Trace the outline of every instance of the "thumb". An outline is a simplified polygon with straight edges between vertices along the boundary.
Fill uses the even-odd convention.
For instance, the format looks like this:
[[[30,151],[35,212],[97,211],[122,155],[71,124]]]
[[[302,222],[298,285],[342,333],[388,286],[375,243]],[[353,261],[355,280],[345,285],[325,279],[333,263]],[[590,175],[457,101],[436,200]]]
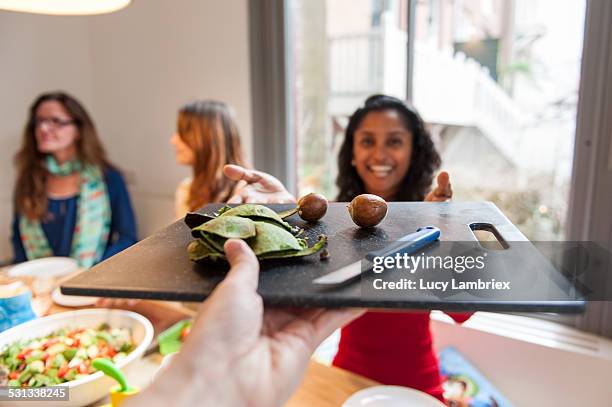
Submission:
[[[443,171],[438,175],[437,180],[438,186],[439,188],[444,189],[448,186],[449,182],[449,176],[448,172],[444,171]]]
[[[277,192],[286,190],[284,186],[277,178],[270,174],[260,171],[248,169],[234,164],[228,164],[224,166],[223,171],[224,175],[232,180],[237,181],[243,180],[248,184],[257,184],[264,188],[268,192]]]
[[[434,192],[436,196],[445,196],[449,197],[452,196],[452,191],[450,182],[450,178],[448,172],[444,171],[438,175],[437,180],[437,186]]]
[[[242,180],[245,175],[247,171],[244,167],[237,165],[232,164],[228,164],[223,167],[223,172],[226,177],[234,181],[238,181]]]
[[[231,268],[226,277],[225,281],[231,282],[232,281],[256,290],[258,285],[259,263],[255,255],[251,249],[243,240],[237,239],[229,239],[224,246],[225,253]]]

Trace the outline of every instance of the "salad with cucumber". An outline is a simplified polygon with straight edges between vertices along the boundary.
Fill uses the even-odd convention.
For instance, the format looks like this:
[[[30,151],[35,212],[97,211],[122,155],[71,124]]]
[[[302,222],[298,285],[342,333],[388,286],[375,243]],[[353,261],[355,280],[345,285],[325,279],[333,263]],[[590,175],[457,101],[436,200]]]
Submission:
[[[136,346],[131,330],[126,328],[112,328],[107,324],[103,324],[95,328],[60,329],[44,337],[13,343],[0,351],[0,367],[9,372],[6,376],[8,386],[17,387],[40,387],[60,384],[84,377],[96,371],[91,362],[97,358],[106,358],[116,362],[127,356]]]

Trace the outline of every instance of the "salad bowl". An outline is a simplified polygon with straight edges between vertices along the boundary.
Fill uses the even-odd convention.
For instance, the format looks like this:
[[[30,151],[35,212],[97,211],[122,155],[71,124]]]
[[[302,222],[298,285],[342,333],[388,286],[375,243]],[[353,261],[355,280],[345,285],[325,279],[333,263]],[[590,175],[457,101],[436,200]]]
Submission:
[[[85,309],[57,314],[33,320],[19,325],[0,333],[0,352],[9,346],[15,343],[44,337],[61,329],[96,328],[102,325],[107,325],[111,328],[121,328],[130,330],[135,346],[124,358],[116,361],[116,365],[125,373],[129,373],[136,363],[143,355],[153,338],[154,332],[153,327],[149,320],[139,314],[129,311],[113,309]],[[53,401],[52,406],[81,406],[88,405],[108,395],[110,388],[117,383],[99,371],[61,384],[67,388],[69,399],[62,401]],[[40,401],[33,401],[17,400],[13,402],[2,400],[0,405],[12,405],[17,406],[40,405]]]

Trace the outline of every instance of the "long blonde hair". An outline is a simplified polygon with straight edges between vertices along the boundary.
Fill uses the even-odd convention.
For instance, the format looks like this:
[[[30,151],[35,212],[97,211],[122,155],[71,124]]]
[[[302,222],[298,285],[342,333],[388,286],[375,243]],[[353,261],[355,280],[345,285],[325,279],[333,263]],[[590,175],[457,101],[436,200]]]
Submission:
[[[79,160],[85,164],[92,164],[102,169],[113,167],[108,160],[104,149],[97,134],[94,123],[85,109],[77,99],[64,92],[52,92],[42,94],[34,101],[29,110],[29,117],[23,132],[21,148],[16,154],[14,159],[17,171],[17,175],[14,196],[17,212],[33,220],[43,218],[47,212],[47,204],[46,183],[48,172],[45,166],[45,154],[38,150],[35,132],[36,111],[41,104],[47,101],[57,101],[62,105],[78,128],[79,136],[75,142]]]
[[[189,210],[195,210],[208,203],[215,202],[225,202],[231,195],[236,185],[235,181],[230,180],[223,175],[223,165],[230,164],[245,165],[238,128],[232,111],[224,102],[210,100],[196,101],[185,105],[179,111],[177,123],[177,131],[182,140],[194,151],[195,159],[193,166],[193,180],[191,184],[187,204]]]

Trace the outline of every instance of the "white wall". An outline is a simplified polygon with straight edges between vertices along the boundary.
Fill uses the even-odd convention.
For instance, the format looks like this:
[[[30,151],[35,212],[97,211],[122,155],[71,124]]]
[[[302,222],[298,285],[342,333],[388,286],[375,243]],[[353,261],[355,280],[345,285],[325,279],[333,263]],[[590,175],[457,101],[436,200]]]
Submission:
[[[88,109],[93,109],[93,83],[87,20],[78,18],[52,17],[0,11],[0,18],[0,260],[13,256],[9,241],[12,212],[12,193],[15,174],[13,164],[13,156],[20,144],[21,134],[27,115],[27,109],[37,95],[42,91],[64,89],[78,96]]]
[[[177,181],[188,173],[176,165],[169,139],[175,128],[177,107],[193,98],[217,98],[234,105],[244,137],[251,129],[247,25],[247,4],[245,0],[218,1],[191,0],[178,2],[148,0],[135,2],[122,12],[92,19],[91,32],[96,116],[112,157],[129,175],[133,194],[138,210],[138,217],[141,234],[147,235],[173,220],[173,194]]]
[[[8,243],[13,179],[12,156],[18,147],[20,134],[29,104],[39,92],[54,89],[66,89],[84,102],[92,114],[110,157],[126,174],[137,214],[140,236],[144,237],[173,220],[173,196],[175,185],[189,172],[175,164],[169,139],[175,127],[176,111],[181,104],[196,98],[217,98],[234,105],[249,158],[251,150],[251,131],[247,9],[247,0],[214,1],[188,0],[173,2],[162,0],[134,1],[128,8],[114,14],[90,17],[56,17],[0,12],[0,113],[0,211],[0,260],[12,255]]]

